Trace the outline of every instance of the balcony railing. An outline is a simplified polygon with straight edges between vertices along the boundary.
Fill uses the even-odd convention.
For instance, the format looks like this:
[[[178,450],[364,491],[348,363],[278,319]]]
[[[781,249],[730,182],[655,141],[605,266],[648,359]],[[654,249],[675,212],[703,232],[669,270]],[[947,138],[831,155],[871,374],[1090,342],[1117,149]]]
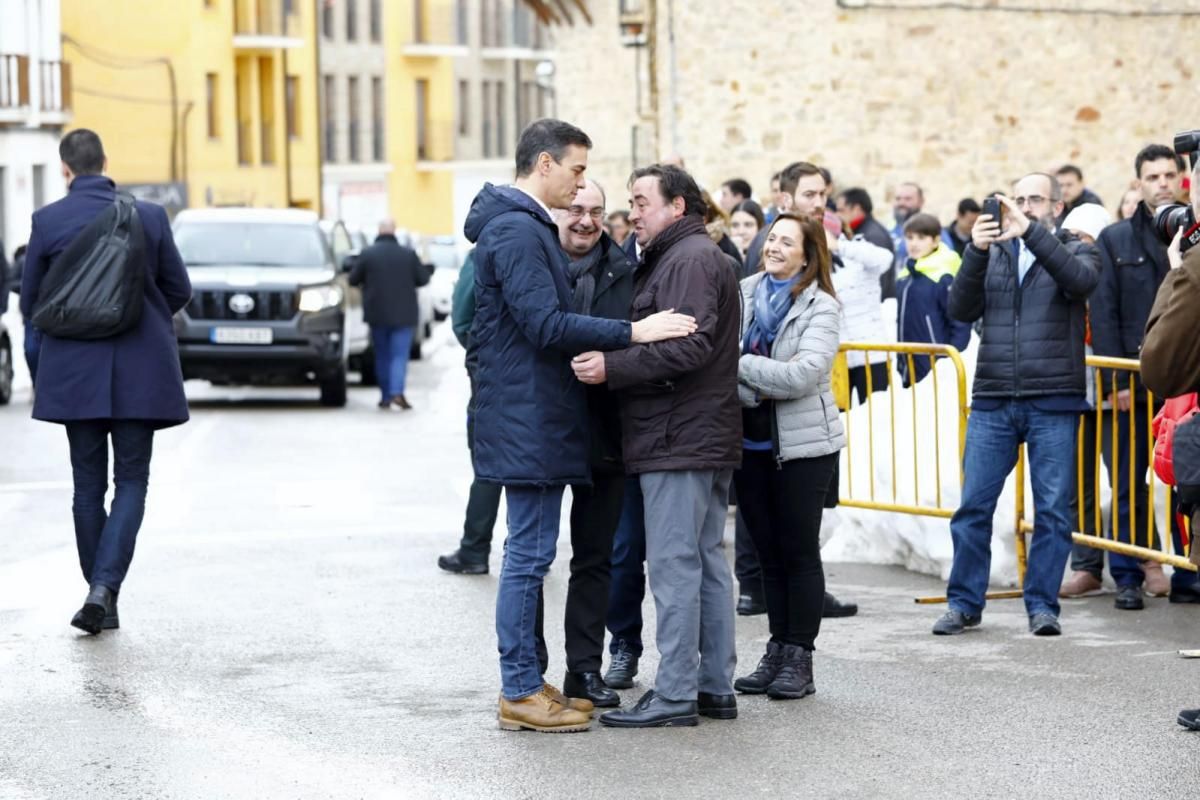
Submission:
[[[299,19],[296,15],[294,3],[287,0],[234,0],[234,32],[236,36],[280,37],[298,36]]]
[[[466,17],[458,14],[455,8],[439,5],[435,6],[426,2],[413,2],[411,35],[408,44],[412,48],[428,47],[433,48],[441,47],[466,48],[466,34],[460,27],[466,23]]]
[[[9,54],[0,54],[0,109],[14,109],[27,107],[30,103],[29,58],[23,55]]]
[[[70,64],[60,61],[49,61],[39,63],[39,74],[41,98],[41,110],[45,112],[67,112],[71,110],[71,71]]]

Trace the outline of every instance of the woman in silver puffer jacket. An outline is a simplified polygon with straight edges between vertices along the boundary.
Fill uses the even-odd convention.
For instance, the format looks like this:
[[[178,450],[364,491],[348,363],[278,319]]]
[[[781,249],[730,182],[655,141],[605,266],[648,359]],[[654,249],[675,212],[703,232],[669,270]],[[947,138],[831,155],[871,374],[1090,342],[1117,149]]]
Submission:
[[[819,540],[823,508],[846,439],[831,389],[831,367],[838,349],[841,311],[831,280],[831,259],[822,222],[785,214],[774,220],[766,238],[761,272],[742,281],[743,305],[743,348],[738,373],[743,412],[744,444],[743,465],[734,478],[739,504],[761,561],[771,638],[755,672],[734,682],[738,691],[781,699],[800,698],[814,692],[812,655],[822,616],[825,587]]]

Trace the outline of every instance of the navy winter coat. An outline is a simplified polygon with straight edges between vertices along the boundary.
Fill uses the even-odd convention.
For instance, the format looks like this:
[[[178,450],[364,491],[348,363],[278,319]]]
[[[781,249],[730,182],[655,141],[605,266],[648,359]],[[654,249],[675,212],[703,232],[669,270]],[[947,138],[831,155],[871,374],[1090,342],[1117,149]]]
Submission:
[[[973,398],[1024,398],[1059,395],[1086,395],[1084,342],[1086,302],[1099,280],[1095,248],[1066,233],[1057,237],[1040,224],[1032,223],[1023,238],[1037,260],[1018,284],[1018,246],[1016,241],[993,244],[985,251],[969,244],[951,289],[948,307],[950,317],[969,324],[982,318],[983,326],[973,386]]]
[[[475,434],[473,456],[477,479],[505,485],[557,485],[590,483],[588,409],[584,386],[575,378],[570,359],[584,351],[624,349],[631,341],[630,322],[580,316],[569,312],[572,297],[567,278],[568,257],[560,246],[557,228],[540,204],[517,188],[485,185],[474,201],[463,229],[467,239],[475,244],[476,311],[471,330],[469,359],[475,364]]]
[[[962,352],[970,343],[971,325],[952,319],[947,309],[951,287],[960,265],[960,260],[953,249],[941,243],[936,250],[920,260],[908,259],[896,287],[899,300],[898,325],[898,342],[949,344]],[[908,375],[908,358],[900,355],[896,364],[906,386],[921,381],[931,369],[930,357],[925,356],[913,356],[915,379]]]
[[[351,285],[362,286],[364,319],[370,326],[384,328],[413,328],[420,324],[420,319],[417,288],[428,284],[431,278],[431,268],[421,262],[415,251],[399,244],[395,235],[383,234],[360,254],[350,274],[349,281]]]
[[[1160,242],[1154,232],[1151,214],[1143,203],[1129,219],[1111,225],[1101,232],[1096,245],[1101,260],[1100,283],[1089,301],[1093,348],[1096,355],[1138,360],[1146,327],[1157,292],[1170,270],[1167,247]],[[1112,390],[1112,371],[1103,369],[1102,393],[1107,396]],[[1128,373],[1117,372],[1118,389],[1127,388]]]
[[[85,341],[60,339],[47,335],[42,339],[33,417],[39,420],[62,423],[81,420],[110,419],[145,420],[161,429],[186,422],[188,413],[172,316],[191,300],[191,284],[173,240],[167,215],[160,206],[138,201],[137,206],[145,237],[144,253],[146,273],[143,314],[137,327],[109,339]],[[55,258],[68,247],[77,234],[115,199],[115,184],[104,176],[81,176],[74,179],[66,197],[35,212],[22,278],[21,309],[25,319],[30,320],[38,300],[40,285]]]

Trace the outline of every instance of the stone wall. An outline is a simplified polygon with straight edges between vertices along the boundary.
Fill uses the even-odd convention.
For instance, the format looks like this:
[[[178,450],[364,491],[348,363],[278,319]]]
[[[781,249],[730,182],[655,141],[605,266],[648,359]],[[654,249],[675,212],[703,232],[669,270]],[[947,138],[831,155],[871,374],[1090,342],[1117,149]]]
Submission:
[[[792,160],[810,159],[831,169],[839,186],[864,185],[885,218],[896,183],[916,179],[925,187],[929,210],[947,219],[960,198],[1003,188],[1027,171],[1052,169],[1068,160],[1084,169],[1085,180],[1114,210],[1133,173],[1133,156],[1146,142],[1170,143],[1175,130],[1200,126],[1200,93],[1193,70],[1200,47],[1200,17],[1195,0],[1134,1],[1122,0],[966,0],[960,10],[853,8],[875,0],[659,0],[660,157],[677,150],[700,181],[714,190],[726,177],[745,177],[763,197],[770,175]],[[621,45],[616,1],[589,0],[595,23],[557,31],[556,83],[559,115],[584,127],[594,137],[593,176],[609,187],[611,208],[623,204],[622,188],[631,166],[631,126],[637,124],[635,51]],[[1059,11],[1020,11],[1019,5],[1063,9]],[[890,6],[920,5],[916,0],[895,0]],[[1135,10],[1164,16],[1127,16]],[[639,161],[650,161],[648,145]]]

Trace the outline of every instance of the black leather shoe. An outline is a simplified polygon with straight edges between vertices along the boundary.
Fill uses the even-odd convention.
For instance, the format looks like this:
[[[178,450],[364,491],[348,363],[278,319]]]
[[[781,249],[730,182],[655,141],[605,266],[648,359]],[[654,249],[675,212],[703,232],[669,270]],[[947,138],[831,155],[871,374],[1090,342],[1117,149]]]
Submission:
[[[698,712],[700,716],[722,720],[730,720],[738,718],[736,695],[719,695],[700,692],[698,696]]]
[[[634,707],[628,710],[623,709],[606,712],[600,718],[601,724],[611,727],[636,728],[694,726],[698,725],[698,705],[696,701],[672,701],[657,695],[654,690],[647,691]]]
[[[1200,709],[1193,709],[1187,710],[1185,709],[1179,713],[1177,720],[1179,724],[1193,731],[1200,731]]]
[[[1200,585],[1194,584],[1189,587],[1172,587],[1169,597],[1169,602],[1179,604],[1200,604]]]
[[[106,612],[102,625],[103,630],[119,629],[120,627],[117,603],[118,601],[118,594],[113,594],[111,602],[107,608]]]
[[[92,586],[81,609],[72,618],[71,625],[90,634],[99,634],[103,628],[103,623],[108,609],[112,603],[113,593],[106,587],[98,584]]]
[[[489,568],[486,560],[479,560],[464,556],[460,548],[452,553],[438,557],[437,564],[442,570],[457,574],[468,574],[473,575],[488,574]]]
[[[612,708],[620,705],[620,696],[614,690],[607,686],[599,672],[572,672],[568,671],[565,676],[562,691],[569,698],[583,698],[591,701],[596,708]]]
[[[951,608],[938,619],[932,629],[932,634],[941,636],[962,634],[966,627],[974,627],[979,625],[981,621],[981,615],[970,616]]]
[[[838,618],[855,616],[858,612],[858,606],[854,603],[844,603],[840,601],[830,593],[826,592],[824,598],[822,618]]]
[[[1118,592],[1114,602],[1115,608],[1123,610],[1140,610],[1144,609],[1145,605],[1141,586],[1125,586],[1118,588]]]
[[[746,694],[763,694],[775,678],[780,668],[782,657],[782,646],[775,642],[767,642],[765,654],[761,658],[754,672],[749,675],[737,679],[734,683],[735,691]]]
[[[766,608],[763,590],[760,583],[759,585],[746,585],[741,588],[736,609],[737,614],[743,616],[751,616],[765,614]]]
[[[611,656],[610,666],[603,679],[606,685],[614,689],[628,689],[633,687],[635,678],[638,673],[639,656],[635,655],[629,644],[623,640],[618,640],[615,652]]]

